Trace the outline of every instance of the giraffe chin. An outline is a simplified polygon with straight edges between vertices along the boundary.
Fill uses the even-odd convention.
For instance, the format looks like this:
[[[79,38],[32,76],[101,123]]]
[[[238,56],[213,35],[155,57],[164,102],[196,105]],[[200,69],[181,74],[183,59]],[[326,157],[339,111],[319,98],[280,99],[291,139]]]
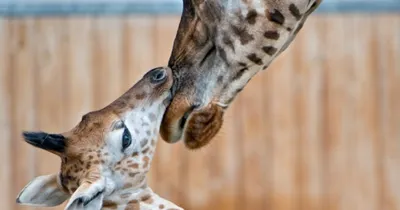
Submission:
[[[185,128],[184,138],[185,146],[190,149],[198,149],[207,145],[215,136],[218,132],[222,126],[223,122],[223,117],[224,109],[217,105],[213,104],[203,109],[194,111],[191,115],[189,119]]]
[[[220,129],[223,123],[223,119],[224,109],[220,106],[210,103],[209,105],[203,108],[193,110],[189,108],[189,111],[185,112],[180,119],[170,124],[176,124],[176,126],[166,126],[161,128],[161,135],[164,140],[169,143],[174,143],[182,139],[188,149],[198,149],[203,147],[207,145],[213,139]]]

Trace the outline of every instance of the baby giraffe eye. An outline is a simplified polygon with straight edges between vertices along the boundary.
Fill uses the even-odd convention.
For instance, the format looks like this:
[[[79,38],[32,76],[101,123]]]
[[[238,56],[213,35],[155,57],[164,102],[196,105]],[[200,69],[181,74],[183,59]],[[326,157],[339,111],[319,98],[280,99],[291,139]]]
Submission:
[[[128,129],[125,127],[122,138],[122,149],[124,150],[131,144],[132,140],[131,135]]]

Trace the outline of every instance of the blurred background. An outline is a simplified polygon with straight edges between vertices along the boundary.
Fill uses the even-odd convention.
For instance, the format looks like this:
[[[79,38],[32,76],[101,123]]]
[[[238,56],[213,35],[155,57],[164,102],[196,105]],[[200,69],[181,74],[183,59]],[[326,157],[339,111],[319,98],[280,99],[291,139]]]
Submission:
[[[170,145],[160,140],[149,177],[150,186],[160,195],[187,209],[244,210],[400,210],[400,0],[324,0],[317,12],[311,16],[293,43],[273,64],[268,70],[258,73],[228,110],[222,130],[210,145],[198,151],[187,151],[181,143]],[[21,138],[22,130],[40,130],[57,133],[71,129],[85,113],[107,105],[131,86],[149,69],[167,64],[180,18],[182,0],[68,0],[0,0],[0,209],[34,209],[15,205],[15,198],[19,191],[34,177],[58,171],[60,162],[57,157],[29,146]]]

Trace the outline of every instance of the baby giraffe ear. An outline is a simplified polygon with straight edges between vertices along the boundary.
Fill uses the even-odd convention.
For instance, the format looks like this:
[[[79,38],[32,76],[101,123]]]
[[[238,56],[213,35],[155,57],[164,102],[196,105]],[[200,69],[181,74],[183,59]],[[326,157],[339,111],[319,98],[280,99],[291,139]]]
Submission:
[[[57,174],[52,174],[50,175],[40,176],[36,178],[24,187],[24,188],[17,197],[16,201],[18,204],[34,206],[45,207],[50,207],[59,205],[69,198],[69,195],[62,191],[59,187],[57,183]]]
[[[93,210],[100,210],[102,207],[105,190],[105,180],[103,179],[99,179],[98,181],[92,182],[83,182],[79,187],[73,194],[66,207],[65,210],[80,210],[84,209]]]

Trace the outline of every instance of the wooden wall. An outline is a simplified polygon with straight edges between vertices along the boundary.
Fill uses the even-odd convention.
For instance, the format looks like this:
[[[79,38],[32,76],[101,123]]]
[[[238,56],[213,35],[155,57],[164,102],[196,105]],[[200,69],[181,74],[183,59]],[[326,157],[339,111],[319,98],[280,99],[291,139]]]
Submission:
[[[293,210],[400,210],[400,15],[316,15],[309,19],[305,27],[290,48],[278,58],[269,69],[258,74],[245,89],[233,104],[226,115],[224,127],[212,144],[198,151],[187,151],[182,144],[169,145],[163,142],[159,142],[149,179],[153,189],[161,195],[190,210],[216,209],[221,210],[253,210],[258,209]],[[0,197],[1,209],[30,209],[15,205],[15,196],[35,176],[56,172],[60,161],[54,156],[38,150],[23,142],[21,135],[22,130],[66,131],[76,124],[84,113],[103,107],[121,94],[151,68],[166,64],[168,59],[179,20],[178,16],[129,16],[125,17],[91,17],[0,19],[0,187]]]

